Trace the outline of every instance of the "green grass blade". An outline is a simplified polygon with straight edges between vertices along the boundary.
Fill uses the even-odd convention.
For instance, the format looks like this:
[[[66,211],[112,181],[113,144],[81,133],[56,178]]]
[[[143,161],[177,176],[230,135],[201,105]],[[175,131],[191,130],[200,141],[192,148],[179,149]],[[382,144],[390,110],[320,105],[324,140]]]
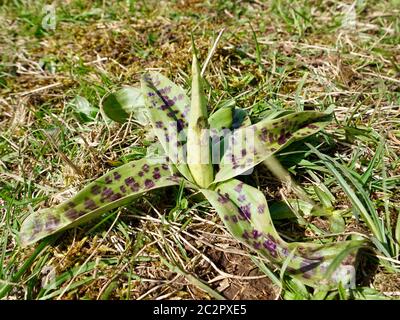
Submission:
[[[321,154],[318,150],[311,145],[307,144],[314,153],[322,160],[324,164],[334,176],[339,184],[347,195],[352,203],[354,207],[360,215],[371,231],[379,241],[384,242],[385,240],[385,236],[382,232],[381,228],[381,224],[376,216],[371,216],[351,186],[347,182],[337,169],[338,166],[340,171],[345,174],[348,179],[355,184],[355,179],[343,168],[338,164],[334,162],[325,155]],[[359,184],[357,190],[360,191],[364,194],[364,199],[367,198],[367,202],[369,199],[365,192]]]
[[[40,254],[44,252],[48,245],[50,245],[59,237],[52,237],[42,241],[35,249],[33,253],[26,259],[24,263],[19,269],[11,278],[11,283],[17,283],[25,272],[30,268],[33,263],[37,258]],[[10,291],[13,287],[12,285],[6,285],[0,289],[0,299],[4,298]]]

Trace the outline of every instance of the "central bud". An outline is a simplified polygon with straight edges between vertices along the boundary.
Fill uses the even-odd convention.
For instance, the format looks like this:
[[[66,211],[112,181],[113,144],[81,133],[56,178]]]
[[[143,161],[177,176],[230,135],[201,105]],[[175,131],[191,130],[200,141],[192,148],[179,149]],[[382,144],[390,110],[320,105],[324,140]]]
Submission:
[[[214,177],[213,168],[211,160],[210,140],[208,126],[208,122],[207,103],[202,84],[202,80],[198,61],[196,55],[193,55],[192,72],[191,108],[190,109],[188,129],[187,144],[187,154],[188,166],[195,182],[202,188],[207,188],[213,181]]]

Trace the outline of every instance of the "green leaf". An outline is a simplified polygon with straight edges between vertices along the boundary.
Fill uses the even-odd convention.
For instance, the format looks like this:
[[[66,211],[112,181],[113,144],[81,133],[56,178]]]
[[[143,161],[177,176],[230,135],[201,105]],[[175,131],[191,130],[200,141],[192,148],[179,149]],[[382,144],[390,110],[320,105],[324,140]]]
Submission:
[[[228,107],[223,107],[214,112],[208,119],[208,122],[211,129],[219,130],[226,129],[236,129],[246,126],[251,125],[250,119],[248,116],[246,111],[240,108],[233,106],[226,106]]]
[[[208,119],[208,122],[211,129],[219,130],[231,128],[233,121],[233,107],[223,107],[214,112]]]
[[[343,218],[340,213],[341,212],[333,212],[332,215],[329,216],[330,228],[331,232],[335,233],[339,233],[344,232],[345,228],[345,222]]]
[[[225,137],[229,137],[224,131],[228,129],[230,130],[234,130],[240,127],[245,127],[251,125],[251,122],[245,110],[231,106],[227,106],[219,109],[210,116],[208,120],[212,142],[212,155],[213,163],[219,163],[225,151]]]
[[[250,118],[245,110],[240,108],[235,107],[233,111],[233,118],[232,125],[232,129],[237,129],[241,127],[246,127],[251,125],[251,121]]]
[[[251,126],[235,130],[230,138],[228,147],[221,161],[220,170],[216,175],[215,182],[219,182],[224,181],[241,174],[252,168],[273,154],[295,141],[311,135],[317,132],[327,125],[327,114],[325,113],[310,111],[293,113],[277,119],[265,120]]]
[[[332,194],[328,191],[330,190],[323,190],[322,186],[326,188],[321,182],[320,185],[313,185],[313,188],[323,207],[323,208],[328,209],[333,209],[333,207],[332,202],[336,199],[332,198],[334,199],[331,198]]]
[[[147,111],[142,93],[140,88],[129,87],[125,87],[115,92],[110,94],[104,99],[103,104],[103,109],[105,114],[111,119],[117,122],[122,123],[126,122],[131,116],[135,120],[142,125],[148,124],[149,120],[148,121]]]
[[[93,121],[97,114],[99,110],[91,105],[87,99],[83,97],[78,95],[73,100],[69,102],[69,105],[74,109],[75,113],[79,120],[83,122],[89,122]]]
[[[83,190],[67,201],[55,207],[41,210],[31,215],[23,222],[20,232],[20,237],[22,245],[26,246],[57,232],[71,228],[81,224],[115,208],[127,204],[140,194],[158,188],[179,184],[181,179],[167,164],[159,159],[143,159],[131,162],[112,170],[103,176],[86,186]]]
[[[306,201],[299,199],[286,199],[287,203],[282,201],[277,201],[271,202],[270,207],[270,213],[273,220],[277,220],[288,219],[296,218],[296,213],[295,215],[294,210],[297,212],[301,212],[301,216],[309,216],[313,213],[314,205]]]
[[[221,219],[234,237],[281,268],[284,263],[288,264],[286,270],[292,277],[297,278],[307,285],[324,289],[328,289],[337,286],[339,282],[348,283],[354,275],[352,272],[355,255],[355,246],[359,246],[362,242],[358,240],[347,241],[326,244],[293,242],[288,244],[279,236],[273,224],[264,195],[257,189],[233,179],[217,186],[215,191],[202,189],[201,191],[217,211]],[[337,264],[332,274],[326,278],[326,272],[334,260]],[[338,261],[334,259],[341,253],[347,259]],[[287,260],[293,251],[292,259]],[[352,250],[347,250],[350,246]]]
[[[213,182],[214,174],[213,166],[211,160],[210,137],[208,128],[208,121],[207,102],[202,83],[202,78],[200,74],[200,69],[196,54],[193,54],[192,75],[191,107],[190,107],[188,128],[187,145],[187,161],[189,169],[194,180],[198,185],[204,188],[208,187]]]
[[[184,90],[159,73],[151,71],[143,75],[141,79],[141,86],[149,116],[151,122],[155,133],[169,158],[177,167],[181,174],[190,181],[194,181],[188,167],[183,146],[187,138],[187,130],[188,124],[186,120],[188,116],[190,108],[190,102]]]

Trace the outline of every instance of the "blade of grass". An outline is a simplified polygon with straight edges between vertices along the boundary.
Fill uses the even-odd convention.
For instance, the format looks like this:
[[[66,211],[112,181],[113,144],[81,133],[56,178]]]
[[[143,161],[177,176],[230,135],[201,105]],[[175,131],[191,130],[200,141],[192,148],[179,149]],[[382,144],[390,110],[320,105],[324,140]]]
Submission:
[[[201,74],[200,72],[201,77],[203,77],[209,63],[217,48],[219,42],[225,30],[225,28],[221,29],[212,47],[209,52],[201,70]],[[193,37],[192,40],[193,42]]]
[[[20,279],[30,267],[38,256],[50,245],[54,243],[59,236],[60,235],[56,235],[43,240],[36,248],[35,250],[28,259],[26,259],[24,263],[21,267],[11,278],[11,283],[17,283]],[[7,285],[0,289],[0,299],[4,298],[12,289],[14,285]]]
[[[384,242],[385,240],[385,236],[382,232],[378,218],[377,219],[376,214],[371,217],[371,216],[366,209],[354,191],[339,172],[336,168],[340,165],[334,162],[334,160],[327,156],[322,154],[315,148],[311,144],[306,143],[307,146],[322,160],[324,164],[334,176],[339,184],[345,192],[349,198],[353,205],[361,216],[368,227],[371,231],[376,237],[379,241]],[[346,177],[351,179],[351,175],[347,173]],[[365,194],[364,190],[360,190]],[[343,172],[346,170],[340,170]],[[354,178],[352,182],[354,183]]]
[[[259,43],[257,39],[257,36],[255,31],[251,23],[249,23],[250,27],[252,31],[253,39],[255,43],[256,53],[256,62],[260,70],[264,69],[263,68],[261,61],[261,51]]]
[[[280,280],[265,264],[265,263],[256,258],[255,256],[251,255],[250,257],[253,263],[266,275],[267,275],[272,282],[279,287],[282,288],[282,284]]]

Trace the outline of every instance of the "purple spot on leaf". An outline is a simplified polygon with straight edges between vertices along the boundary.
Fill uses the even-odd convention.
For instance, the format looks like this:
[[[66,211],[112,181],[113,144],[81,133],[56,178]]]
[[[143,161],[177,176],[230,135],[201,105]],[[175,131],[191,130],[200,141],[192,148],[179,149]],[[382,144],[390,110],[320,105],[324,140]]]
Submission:
[[[153,178],[157,180],[158,180],[162,177],[161,176],[159,172],[156,172],[153,174]]]
[[[101,193],[101,187],[97,185],[93,186],[91,189],[91,193],[95,195],[97,195]]]
[[[129,186],[133,184],[134,182],[135,184],[135,179],[133,177],[129,177],[125,179],[125,184]]]
[[[114,193],[116,194],[113,194],[110,198],[111,201],[115,201],[122,197],[123,196],[119,193]]]
[[[67,208],[74,208],[75,207],[75,203],[71,201],[66,204]],[[99,188],[100,190],[100,187]]]
[[[145,188],[148,189],[154,187],[155,185],[153,181],[149,179],[146,179],[144,185],[145,183]]]
[[[226,192],[225,195],[223,195],[219,193],[218,192],[219,196],[217,200],[219,201],[217,202],[224,203],[230,202],[229,201],[229,196]]]
[[[277,246],[275,242],[270,239],[268,239],[264,241],[263,245],[270,253],[273,257],[276,257],[277,255],[276,248]]]
[[[60,220],[59,218],[53,215],[49,215],[47,218],[45,225],[45,229],[49,231],[50,231],[54,230],[57,226],[59,224]]]
[[[114,193],[112,189],[108,188],[105,188],[102,193],[103,194],[101,194],[103,198],[108,198]]]
[[[234,188],[235,191],[239,193],[242,191],[243,183],[242,182],[240,183],[236,186]]]
[[[252,235],[254,239],[256,239],[260,237],[261,235],[262,237],[262,232],[257,231],[259,230],[254,229],[253,231],[252,229]]]
[[[177,127],[178,133],[182,131],[183,130],[185,126],[185,122],[181,119],[178,119],[177,122]]]
[[[167,98],[166,100],[169,107],[173,106],[175,103],[173,100]]]
[[[270,144],[271,143],[273,143],[275,139],[274,140],[274,135],[271,131],[268,136]]]
[[[259,206],[258,204],[257,211],[259,214],[263,214],[265,210],[266,206],[265,204],[260,204]]]
[[[286,137],[284,129],[282,129],[280,135],[278,139],[278,144],[282,145],[286,143]]]
[[[265,142],[266,140],[267,142],[267,137],[268,133],[266,128],[262,128],[260,136],[260,139]]]
[[[254,242],[253,245],[254,249],[259,250],[261,247],[261,243],[259,242]]]
[[[305,260],[301,262],[299,271],[303,273],[303,277],[307,279],[311,277],[315,272],[316,271],[315,268],[321,263],[307,260]]]
[[[89,198],[85,199],[84,205],[85,209],[94,210],[98,207],[97,206],[95,202],[91,199],[87,199]]]
[[[69,209],[65,214],[67,218],[71,219],[69,220],[74,220],[79,217],[79,213],[74,209]]]
[[[250,208],[250,204],[246,204],[248,205],[241,206],[240,209],[240,215],[244,218],[248,220],[250,219],[251,215]]]
[[[112,182],[112,178],[110,176],[106,176],[104,179],[105,183],[107,184],[111,184]]]
[[[34,223],[33,233],[35,233],[35,234],[40,232],[42,230],[43,226],[42,222],[38,220],[37,219]]]
[[[139,183],[135,183],[131,185],[130,188],[133,192],[137,192],[138,191],[140,187]]]

